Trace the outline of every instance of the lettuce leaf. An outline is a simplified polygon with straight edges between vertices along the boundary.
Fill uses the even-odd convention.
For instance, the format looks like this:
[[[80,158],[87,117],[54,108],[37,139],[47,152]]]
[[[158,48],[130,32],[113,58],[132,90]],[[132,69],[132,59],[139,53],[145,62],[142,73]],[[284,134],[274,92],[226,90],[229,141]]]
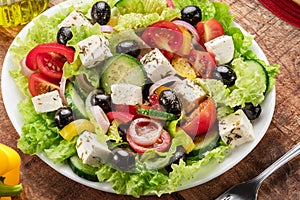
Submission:
[[[24,118],[24,124],[22,127],[22,133],[20,138],[18,141],[18,148],[25,153],[32,155],[37,153],[46,149],[52,148],[58,145],[63,138],[59,135],[59,131],[57,127],[54,122],[54,113],[47,113],[37,114],[34,109],[31,99],[27,98],[17,104],[20,112]]]

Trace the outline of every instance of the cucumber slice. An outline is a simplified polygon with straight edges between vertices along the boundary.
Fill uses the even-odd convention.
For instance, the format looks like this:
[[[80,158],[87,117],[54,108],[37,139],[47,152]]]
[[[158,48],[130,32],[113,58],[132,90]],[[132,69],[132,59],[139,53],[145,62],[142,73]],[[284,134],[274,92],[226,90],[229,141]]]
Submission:
[[[104,67],[104,71],[101,77],[101,85],[106,94],[111,94],[111,85],[121,83],[125,83],[135,85],[142,87],[144,86],[146,78],[144,69],[143,68],[141,63],[135,58],[126,54],[119,54],[112,57],[105,62]]]
[[[194,141],[195,146],[193,150],[191,151],[190,155],[193,156],[198,156],[201,158],[203,154],[204,153],[211,150],[218,145],[219,139],[220,137],[218,129],[218,126],[215,125],[214,127],[205,134],[200,135],[195,137],[193,141]]]
[[[69,162],[68,161],[70,167],[74,173],[78,175],[78,176],[91,181],[98,181],[98,179],[96,173],[98,169],[97,167],[94,167],[83,163],[80,158],[76,155],[70,157]]]
[[[73,84],[71,82],[67,84],[66,90],[65,94],[66,100],[69,106],[72,110],[74,114],[76,119],[85,118],[87,118],[87,113],[85,108],[85,104],[83,100],[78,93],[75,88]]]
[[[178,119],[178,116],[171,113],[164,112],[156,110],[150,109],[138,108],[137,113],[141,115],[153,118],[165,120],[174,120]]]
[[[255,60],[246,60],[246,62],[248,66],[247,70],[246,68],[246,73],[247,73],[249,78],[257,76],[259,76],[261,81],[260,83],[264,84],[266,85],[262,85],[261,88],[265,88],[264,94],[267,90],[268,92],[269,80],[268,74],[267,72],[262,64]]]

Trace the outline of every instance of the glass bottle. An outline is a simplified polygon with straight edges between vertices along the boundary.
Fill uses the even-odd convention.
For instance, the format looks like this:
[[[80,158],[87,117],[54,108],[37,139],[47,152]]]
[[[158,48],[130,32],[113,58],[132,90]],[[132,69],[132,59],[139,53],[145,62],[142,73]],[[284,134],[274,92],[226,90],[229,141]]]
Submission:
[[[0,0],[0,26],[8,27],[11,26],[15,26],[25,24],[27,23],[40,13],[46,9],[49,3],[49,0]]]

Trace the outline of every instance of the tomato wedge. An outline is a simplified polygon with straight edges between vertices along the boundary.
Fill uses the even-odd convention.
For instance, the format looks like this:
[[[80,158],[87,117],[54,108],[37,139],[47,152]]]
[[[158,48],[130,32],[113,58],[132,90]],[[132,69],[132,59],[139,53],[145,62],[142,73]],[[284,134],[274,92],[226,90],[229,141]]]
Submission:
[[[28,85],[29,90],[32,96],[36,96],[42,94],[55,90],[59,90],[59,80],[51,79],[48,77],[38,72],[34,72],[36,73],[31,74],[29,78]]]
[[[50,78],[56,79],[60,79],[62,76],[63,72],[63,68],[65,61],[66,63],[66,58],[63,56],[59,54],[54,53],[50,52],[52,53],[41,53],[37,55],[37,58],[36,58],[39,69],[39,71]]]
[[[138,153],[143,153],[149,149],[153,149],[159,152],[165,151],[169,146],[170,144],[171,138],[169,133],[163,129],[161,124],[158,122],[148,118],[138,118],[133,121],[130,125],[128,129],[127,128],[126,138],[130,146]]]
[[[71,48],[61,44],[55,43],[48,43],[44,44],[40,44],[36,46],[27,54],[25,63],[28,68],[32,70],[40,70],[40,72],[44,74],[50,78],[59,79],[61,78],[62,74],[62,68],[64,64],[66,61],[70,63],[74,61],[74,57],[75,51]]]
[[[184,123],[180,127],[190,135],[194,136],[202,134],[207,132],[214,124],[215,123],[217,114],[216,107],[213,100],[211,98],[207,98],[206,100],[201,103],[200,104],[190,115]]]
[[[197,74],[201,76],[203,78],[211,78],[213,69],[216,67],[216,62],[213,55],[208,52],[192,49],[189,55],[187,55],[188,62],[195,68]]]
[[[182,32],[179,27],[175,24],[169,21],[165,21],[163,20],[154,23],[147,28],[145,30],[142,35],[142,38],[150,47],[155,48],[153,47],[172,53],[177,51],[182,47],[183,41],[183,36]]]

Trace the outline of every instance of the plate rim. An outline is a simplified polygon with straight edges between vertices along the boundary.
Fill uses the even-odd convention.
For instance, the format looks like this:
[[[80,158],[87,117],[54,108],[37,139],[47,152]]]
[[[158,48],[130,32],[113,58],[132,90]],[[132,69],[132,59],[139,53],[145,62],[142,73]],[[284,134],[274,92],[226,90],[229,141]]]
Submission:
[[[275,85],[273,87],[266,97],[262,105],[262,108],[269,107],[268,111],[263,110],[261,120],[255,120],[253,126],[260,125],[260,133],[258,138],[235,149],[235,151],[215,167],[216,173],[211,173],[207,176],[202,177],[199,179],[199,175],[195,178],[199,180],[193,180],[182,184],[184,185],[180,187],[175,191],[179,191],[198,186],[218,177],[234,167],[243,159],[252,152],[265,135],[273,118],[273,114],[275,109],[276,92]],[[1,89],[4,106],[10,120],[13,126],[19,135],[21,134],[22,120],[22,116],[15,117],[16,112],[20,115],[17,106],[10,108],[12,105],[12,100],[11,102],[12,95],[5,86],[15,82],[9,74],[9,70],[15,69],[9,66],[18,67],[16,62],[14,66],[9,62],[12,57],[10,50],[13,45],[17,44],[16,38],[20,37],[25,37],[29,29],[34,25],[34,21],[38,20],[41,15],[45,15],[50,16],[56,13],[61,9],[71,6],[74,0],[65,1],[50,8],[39,15],[22,29],[11,44],[5,56],[1,74]],[[55,164],[42,153],[38,153],[37,156],[44,162],[56,171],[68,178],[76,182],[95,189],[112,193],[116,193],[112,188],[110,183],[104,182],[92,182],[79,177],[71,171],[69,166],[61,164]],[[268,64],[268,60],[257,42],[253,40],[252,48],[259,58],[263,60]],[[9,88],[9,91],[16,91],[19,93],[19,100],[21,100],[20,95],[24,97],[14,83],[13,88]],[[248,34],[241,26],[236,23],[233,24],[240,28],[244,33]],[[237,156],[232,163],[231,159],[233,155]],[[86,1],[80,0],[78,4],[86,3]],[[239,155],[235,155],[238,151],[242,151],[243,153]],[[14,99],[13,103],[18,100],[18,99]],[[229,161],[231,164],[227,164]],[[247,149],[247,151],[243,150]]]

